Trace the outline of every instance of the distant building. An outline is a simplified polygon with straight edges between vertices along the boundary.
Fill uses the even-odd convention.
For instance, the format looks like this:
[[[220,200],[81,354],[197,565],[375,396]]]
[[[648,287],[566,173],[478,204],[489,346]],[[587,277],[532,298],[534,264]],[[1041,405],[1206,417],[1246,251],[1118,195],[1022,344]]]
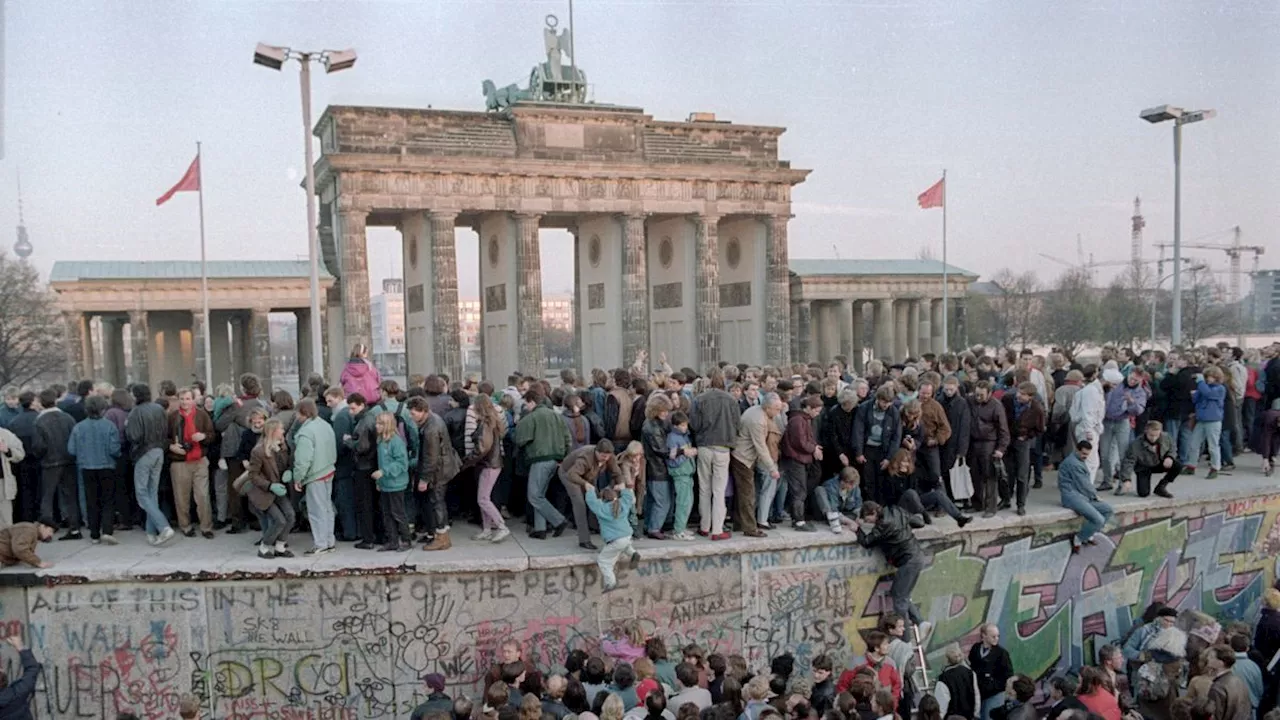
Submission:
[[[397,279],[386,279],[383,286],[383,294],[374,296],[371,301],[372,333],[375,362],[385,376],[401,378],[406,372],[403,280]],[[483,366],[480,345],[481,304],[479,299],[460,299],[458,303],[460,343],[464,368],[469,371],[478,371]],[[569,295],[547,295],[542,301],[544,325],[573,332],[573,297]],[[400,368],[392,373],[392,368]]]
[[[1280,329],[1280,270],[1264,270],[1253,273],[1252,278],[1253,285],[1251,303],[1252,328],[1257,332],[1275,332]]]
[[[372,360],[384,378],[397,380],[403,385],[407,379],[407,360],[405,346],[404,284],[401,278],[383,280],[382,294],[373,296],[370,305],[371,316]]]

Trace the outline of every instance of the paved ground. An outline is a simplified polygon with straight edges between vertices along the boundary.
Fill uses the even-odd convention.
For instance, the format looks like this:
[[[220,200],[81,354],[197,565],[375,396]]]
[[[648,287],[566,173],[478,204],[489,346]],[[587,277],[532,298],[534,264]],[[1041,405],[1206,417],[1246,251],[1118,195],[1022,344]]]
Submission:
[[[594,554],[579,549],[571,528],[562,538],[540,541],[528,538],[522,522],[512,521],[513,535],[500,545],[469,539],[479,528],[467,525],[455,528],[453,550],[425,553],[420,545],[407,552],[387,553],[357,550],[342,542],[337,552],[322,557],[267,560],[257,558],[253,544],[256,534],[219,535],[213,539],[177,537],[160,549],[148,545],[141,531],[119,533],[120,546],[93,546],[87,541],[50,542],[39,547],[41,557],[55,564],[51,569],[33,572],[26,567],[0,569],[0,585],[52,582],[102,581],[305,576],[344,572],[447,572],[512,571],[594,563]],[[1130,511],[1258,495],[1276,491],[1280,484],[1257,471],[1257,455],[1244,455],[1236,472],[1209,482],[1204,476],[1183,476],[1171,487],[1176,499],[1105,496],[1117,510]],[[646,557],[665,558],[733,552],[774,550],[851,542],[851,535],[834,536],[824,529],[817,533],[800,533],[787,529],[771,531],[766,539],[751,539],[736,534],[732,540],[714,543],[703,539],[693,542],[639,540],[635,545]],[[1071,518],[1071,513],[1059,507],[1055,473],[1046,472],[1044,489],[1031,491],[1025,518],[1006,510],[993,519],[977,519],[962,532],[948,517],[919,532],[921,539],[971,531],[987,532],[1009,528],[1043,525]],[[293,535],[290,546],[298,552],[310,546],[310,535]]]

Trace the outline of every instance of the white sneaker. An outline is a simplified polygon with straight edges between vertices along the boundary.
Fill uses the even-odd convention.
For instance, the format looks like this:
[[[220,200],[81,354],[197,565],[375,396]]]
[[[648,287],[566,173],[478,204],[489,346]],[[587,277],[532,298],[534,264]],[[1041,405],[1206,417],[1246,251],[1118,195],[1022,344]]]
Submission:
[[[917,625],[918,640],[921,645],[927,647],[928,640],[934,628],[934,623],[927,621],[923,621]]]
[[[476,541],[487,541],[492,539],[496,532],[496,529],[486,529],[481,532],[473,536],[472,539]]]
[[[500,543],[512,534],[509,529],[504,525],[496,529],[490,539],[491,543]]]
[[[103,534],[100,539],[103,544],[110,545],[118,545],[118,541],[113,535],[109,534]]]
[[[146,538],[148,544],[153,546],[157,545],[158,537],[153,535],[147,535]]]
[[[683,541],[693,541],[698,538],[692,533],[686,530],[682,532],[675,535],[675,539]]]
[[[163,545],[173,538],[176,534],[172,527],[166,527],[157,537],[154,544],[158,546]]]

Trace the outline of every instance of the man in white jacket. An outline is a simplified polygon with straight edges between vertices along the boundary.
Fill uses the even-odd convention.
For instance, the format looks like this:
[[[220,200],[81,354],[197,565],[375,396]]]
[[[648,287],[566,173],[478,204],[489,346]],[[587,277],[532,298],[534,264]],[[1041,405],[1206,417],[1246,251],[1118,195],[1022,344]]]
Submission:
[[[1075,427],[1075,441],[1088,440],[1095,448],[1099,444],[1103,429],[1106,408],[1105,395],[1096,365],[1089,365],[1084,368],[1086,385],[1073,397],[1070,418]],[[1103,478],[1103,485],[1097,486],[1096,476],[1100,463],[1099,453],[1091,453],[1085,462],[1090,474],[1090,479],[1101,492],[1112,488],[1108,478]]]
[[[13,525],[13,502],[17,496],[18,489],[17,466],[25,457],[25,451],[21,440],[8,429],[0,428],[0,484],[0,529],[7,528]]]

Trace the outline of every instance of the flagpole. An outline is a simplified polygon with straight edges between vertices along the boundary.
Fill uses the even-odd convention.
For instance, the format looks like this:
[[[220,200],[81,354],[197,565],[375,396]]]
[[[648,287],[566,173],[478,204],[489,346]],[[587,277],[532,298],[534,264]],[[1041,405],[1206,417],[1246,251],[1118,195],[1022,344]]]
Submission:
[[[205,361],[204,381],[206,385],[206,394],[214,391],[212,380],[211,331],[206,254],[206,245],[204,217],[201,142],[197,140],[197,174],[200,238],[200,256],[202,319],[203,330],[202,335],[203,350]]]
[[[946,169],[943,169],[942,178],[943,183],[942,258],[943,262],[942,279],[943,286],[942,291],[942,353],[949,352],[949,304],[947,238],[946,228],[947,224],[947,200]]]

